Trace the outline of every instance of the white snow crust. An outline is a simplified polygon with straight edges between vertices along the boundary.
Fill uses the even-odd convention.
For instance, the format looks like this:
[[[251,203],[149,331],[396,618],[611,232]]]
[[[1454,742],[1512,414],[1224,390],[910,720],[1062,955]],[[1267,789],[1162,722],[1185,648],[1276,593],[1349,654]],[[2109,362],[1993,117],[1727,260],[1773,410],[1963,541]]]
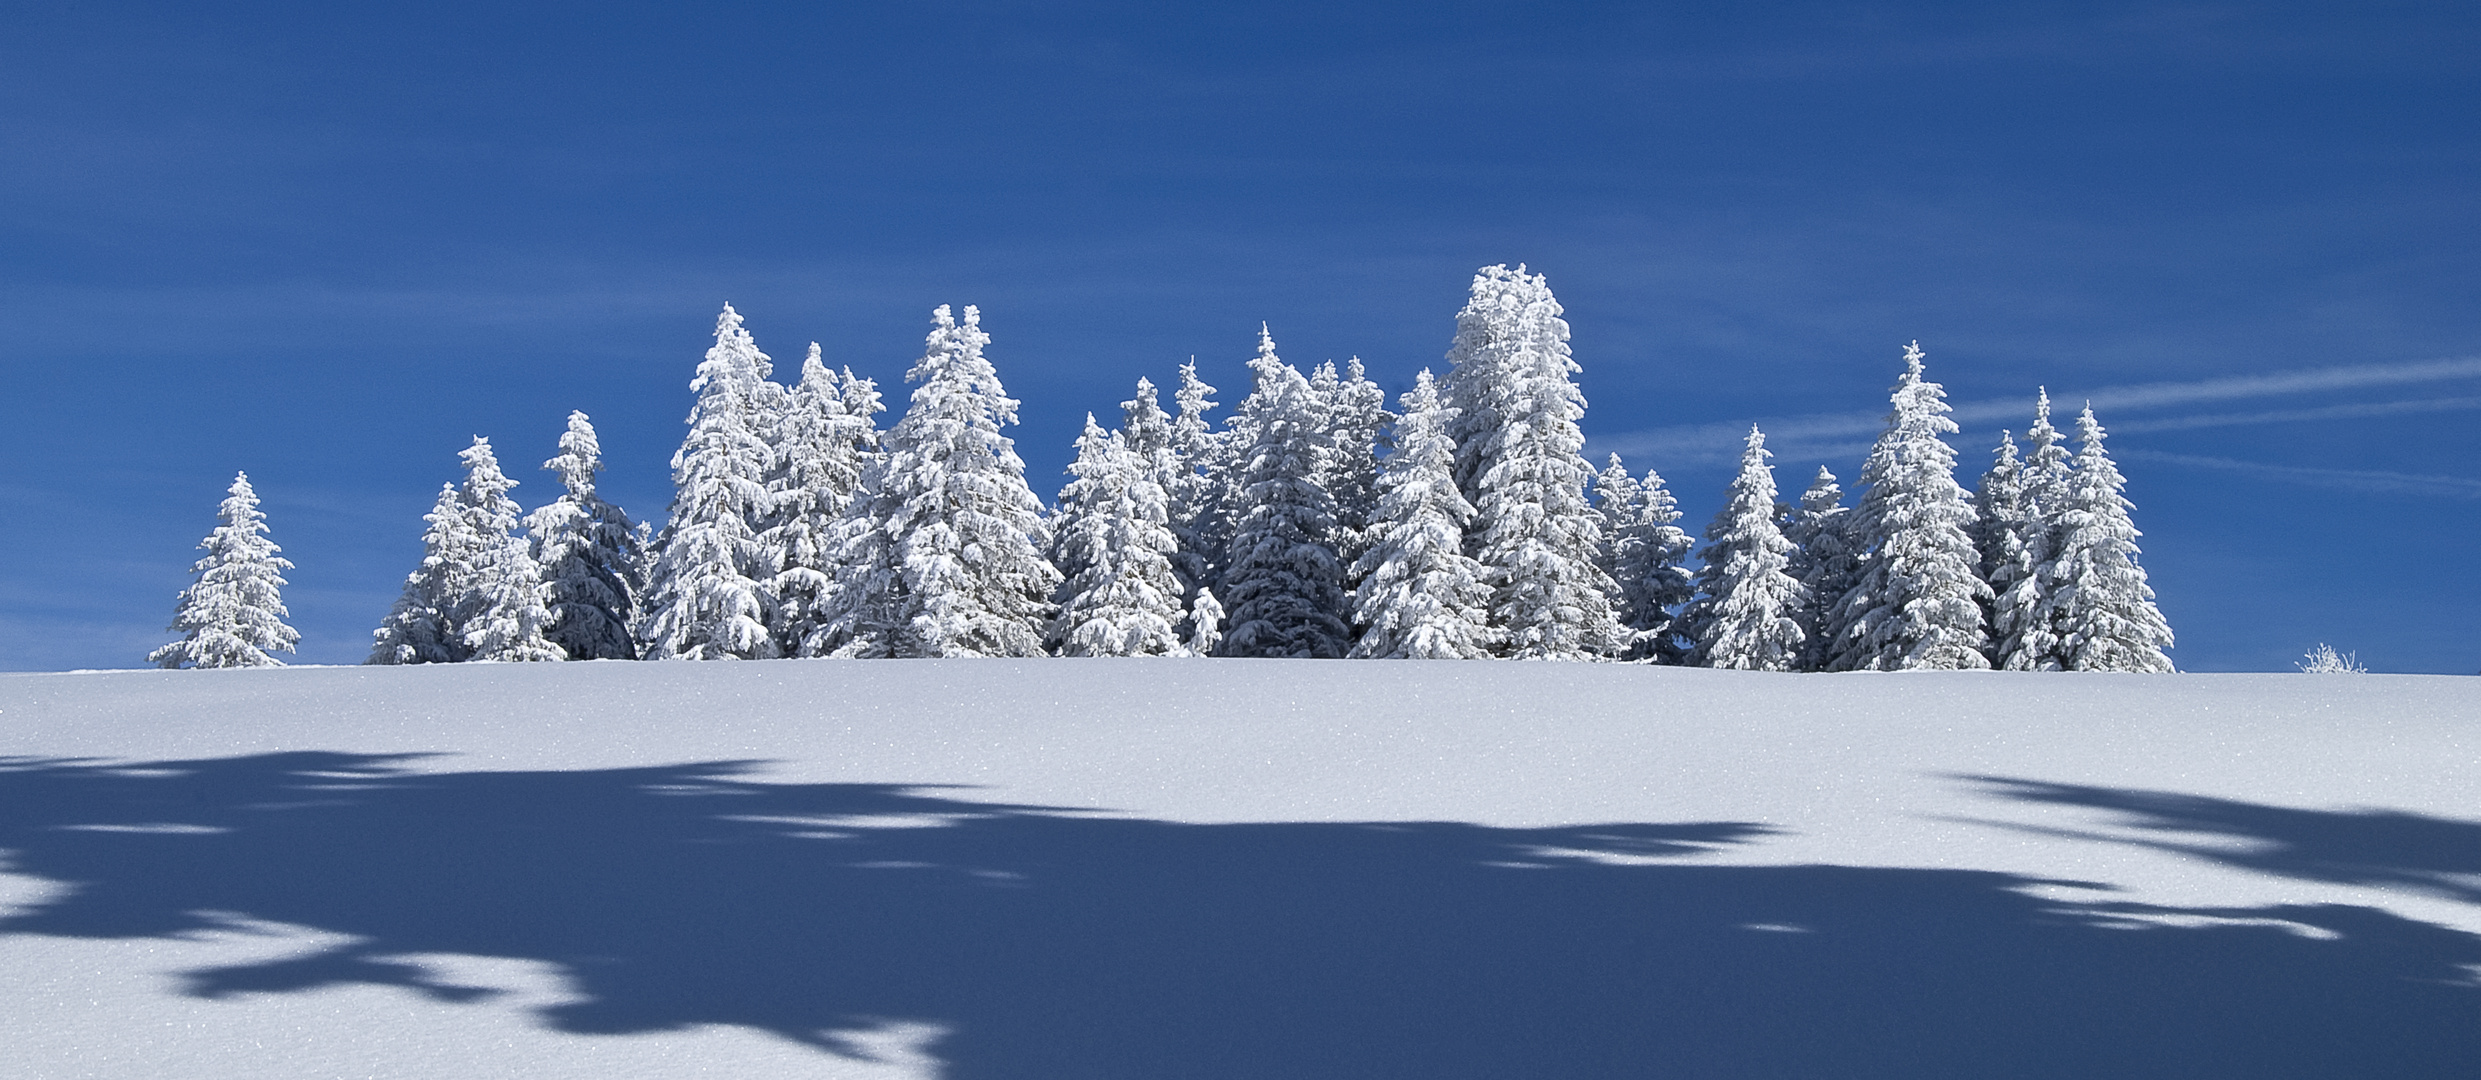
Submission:
[[[439,665],[0,675],[0,1076],[51,1077],[1201,1076],[2224,1075],[2471,1075],[2481,1025],[2481,678],[1976,672],[1798,675],[1620,665],[1155,659]]]

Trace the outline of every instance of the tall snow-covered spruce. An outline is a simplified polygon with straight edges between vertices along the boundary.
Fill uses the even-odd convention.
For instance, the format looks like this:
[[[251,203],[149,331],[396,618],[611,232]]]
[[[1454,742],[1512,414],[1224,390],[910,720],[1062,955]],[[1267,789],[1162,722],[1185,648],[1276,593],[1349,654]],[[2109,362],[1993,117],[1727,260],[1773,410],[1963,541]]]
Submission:
[[[552,621],[544,635],[573,660],[637,658],[631,626],[645,571],[634,525],[620,508],[602,499],[596,492],[595,475],[602,470],[598,437],[585,412],[573,410],[559,445],[560,453],[542,464],[561,478],[564,494],[527,515],[526,522],[534,559],[549,590],[547,601]]]
[[[782,387],[767,380],[773,366],[743,325],[742,317],[727,303],[718,319],[714,340],[690,385],[698,397],[687,422],[691,430],[671,461],[675,492],[667,523],[656,539],[638,635],[648,659],[756,659],[778,655],[764,603],[765,587],[777,572],[759,538],[771,515],[765,477],[773,456],[767,436],[774,424]]]
[[[1457,479],[1477,513],[1467,537],[1468,551],[1484,565],[1492,583],[1491,626],[1502,634],[1501,654],[1518,659],[1593,660],[1620,653],[1628,637],[1611,607],[1615,585],[1599,566],[1604,540],[1601,517],[1585,498],[1592,467],[1582,456],[1580,421],[1587,403],[1571,377],[1581,370],[1571,357],[1569,327],[1544,277],[1502,265],[1483,268],[1473,280],[1469,301],[1459,313],[1443,397],[1456,414]]]
[[[1062,656],[1123,656],[1176,655],[1186,652],[1175,629],[1183,616],[1180,584],[1169,559],[1178,546],[1168,527],[1164,495],[1151,462],[1129,445],[1122,432],[1106,432],[1089,413],[1085,430],[1077,443],[1078,455],[1070,470],[1076,478],[1062,491],[1051,558],[1064,577],[1055,595],[1059,608],[1048,637],[1049,647]]]
[[[1463,530],[1475,512],[1453,481],[1455,446],[1448,433],[1454,412],[1441,404],[1432,375],[1426,368],[1418,375],[1415,387],[1401,396],[1402,415],[1394,430],[1394,453],[1387,458],[1377,482],[1378,498],[1368,529],[1369,546],[1357,565],[1359,584],[1353,596],[1357,624],[1364,627],[1350,654],[1354,658],[1403,659],[1482,659],[1491,656],[1492,633],[1488,625],[1489,588],[1481,565],[1463,552]]]
[[[1922,379],[1924,354],[1915,341],[1904,350],[1905,371],[1892,391],[1887,426],[1870,453],[1860,477],[1867,488],[1855,513],[1853,532],[1861,559],[1859,578],[1837,605],[1832,667],[1839,670],[1987,669],[1983,604],[1990,592],[1978,573],[1979,555],[1969,534],[1976,516],[1965,491],[1954,481],[1955,452],[1941,436],[1958,432],[1939,384]]]
[[[884,453],[872,462],[836,531],[838,573],[814,651],[818,654],[852,658],[1041,655],[1060,575],[1043,553],[1047,543],[1040,501],[1025,483],[1023,463],[1001,428],[1016,422],[1018,402],[1008,397],[983,349],[990,339],[980,328],[978,308],[966,306],[960,323],[945,304],[935,310],[924,354],[906,376],[915,386],[906,415],[883,437]]]
[[[1233,491],[1239,505],[1219,592],[1230,609],[1220,654],[1243,657],[1340,658],[1352,647],[1352,636],[1344,618],[1344,572],[1335,547],[1335,506],[1324,482],[1332,449],[1323,421],[1324,407],[1307,378],[1277,355],[1270,333],[1263,326],[1257,355],[1250,363],[1255,378],[1253,391],[1243,403],[1235,427],[1251,439],[1236,466]]]
[[[1699,554],[1705,565],[1698,576],[1698,597],[1681,616],[1694,643],[1687,661],[1696,666],[1765,671],[1793,671],[1802,664],[1806,635],[1798,622],[1806,590],[1786,572],[1793,549],[1776,524],[1776,490],[1762,433],[1753,426],[1746,442],[1740,470],[1732,484],[1725,504],[1705,533],[1709,543]]]
[[[2058,550],[2046,571],[2051,587],[2037,616],[2060,633],[2064,669],[2076,671],[2169,672],[2174,668],[2164,651],[2173,645],[2173,634],[2154,601],[2135,541],[2139,534],[2128,515],[2133,506],[2123,495],[2125,482],[2104,448],[2104,431],[2089,405],[2078,419],[2079,448],[2074,461],[2073,477],[2055,516]]]
[[[282,666],[273,654],[293,652],[300,635],[283,621],[289,614],[281,599],[282,572],[294,566],[266,536],[268,529],[258,499],[245,474],[238,472],[219,508],[219,524],[197,545],[207,553],[193,564],[194,582],[180,593],[170,629],[184,636],[149,653],[148,662],[164,668],[220,668]]]
[[[811,343],[799,381],[786,397],[770,441],[772,456],[765,480],[769,507],[766,527],[758,536],[763,562],[776,570],[764,586],[776,651],[782,655],[812,655],[836,569],[831,554],[834,532],[858,487],[860,475],[878,447],[873,414],[883,409],[874,383],[845,371],[840,376],[824,364],[820,345]]]

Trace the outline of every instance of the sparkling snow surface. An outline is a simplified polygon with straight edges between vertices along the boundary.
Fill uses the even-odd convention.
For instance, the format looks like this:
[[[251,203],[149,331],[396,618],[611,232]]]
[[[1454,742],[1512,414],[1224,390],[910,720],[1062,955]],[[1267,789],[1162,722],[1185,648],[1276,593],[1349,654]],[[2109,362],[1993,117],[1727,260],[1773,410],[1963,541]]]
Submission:
[[[2405,676],[1945,674],[1796,676],[1607,665],[1150,660],[580,663],[0,676],[0,1077],[980,1077],[2469,1076],[2481,1067],[2481,679]]]

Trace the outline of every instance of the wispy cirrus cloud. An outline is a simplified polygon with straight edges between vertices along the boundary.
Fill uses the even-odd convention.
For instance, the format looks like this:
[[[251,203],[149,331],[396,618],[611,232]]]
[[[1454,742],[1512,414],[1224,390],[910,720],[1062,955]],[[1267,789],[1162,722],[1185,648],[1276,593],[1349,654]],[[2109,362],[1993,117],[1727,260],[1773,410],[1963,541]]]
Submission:
[[[2481,500],[2481,479],[2383,471],[2334,469],[2278,465],[2213,457],[2134,449],[2115,453],[2120,458],[2249,474],[2312,486],[2380,494],[2399,494]]]
[[[2481,379],[2481,356],[2422,361],[2350,365],[2188,381],[2133,384],[2052,394],[2061,411],[2071,411],[2089,400],[2098,411],[2110,415],[2205,403]],[[2354,419],[2394,415],[2481,409],[2481,396],[2463,395],[2294,409],[2145,418],[2108,423],[2113,432],[2131,433],[2256,424]],[[1846,456],[1866,447],[1885,422],[1883,409],[1756,419],[1781,459]],[[1593,439],[1595,449],[1635,457],[1654,455],[1668,462],[1709,463],[1735,460],[1750,421],[1738,421],[1659,427]],[[1955,402],[1952,417],[1968,431],[1999,424],[2020,427],[2031,415],[2030,397],[2021,400]]]

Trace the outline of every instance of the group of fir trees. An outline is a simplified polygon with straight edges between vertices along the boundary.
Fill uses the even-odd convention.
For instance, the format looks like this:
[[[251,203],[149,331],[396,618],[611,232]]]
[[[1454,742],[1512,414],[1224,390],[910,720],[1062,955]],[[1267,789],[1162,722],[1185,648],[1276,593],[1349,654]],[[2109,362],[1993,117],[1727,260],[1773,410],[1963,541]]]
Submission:
[[[1956,484],[1945,396],[1910,346],[1886,427],[1863,467],[1856,507],[1823,467],[1796,507],[1779,503],[1762,433],[1752,428],[1737,477],[1697,553],[1660,474],[1632,475],[1615,454],[1597,475],[1581,454],[1584,404],[1562,310],[1542,276],[1499,265],[1476,274],[1442,376],[1422,371],[1393,414],[1358,360],[1304,371],[1284,361],[1263,326],[1248,395],[1219,429],[1209,418],[1215,390],[1184,365],[1169,414],[1144,378],[1111,430],[1089,415],[1056,509],[1036,498],[1007,435],[1018,413],[987,357],[978,309],[937,308],[904,415],[882,434],[876,383],[826,366],[815,343],[789,388],[728,304],[694,380],[688,435],[672,460],[675,493],[665,528],[654,534],[594,492],[601,451],[585,414],[574,413],[551,461],[565,493],[523,516],[486,439],[464,450],[465,482],[443,487],[424,535],[424,557],[376,633],[370,663],[653,658],[1116,656],[1618,660],[1779,671],[1949,669],[2168,671],[2171,636],[2144,580],[2119,476],[2088,408],[2072,455],[2039,402],[2025,458],[2006,435],[1976,495]],[[189,635],[151,658],[168,666],[266,664],[295,639],[274,596],[281,568],[245,480],[238,480],[175,626]]]
[[[1861,470],[1865,490],[1856,508],[1844,508],[1835,476],[1823,467],[1797,507],[1778,504],[1762,433],[1753,428],[1725,506],[1709,528],[1694,599],[1682,606],[1674,630],[1691,664],[1760,670],[1860,670],[1977,669],[2169,672],[2172,637],[2140,565],[2122,478],[2104,448],[2104,432],[2088,407],[2079,421],[2079,449],[2071,456],[2052,425],[2046,392],[2037,398],[2032,457],[2020,459],[2011,433],[2002,433],[1996,462],[1973,494],[1954,481],[1955,457],[1943,436],[1957,432],[1939,384],[1923,379],[1923,354],[1917,343],[1907,347],[1888,422]]]

